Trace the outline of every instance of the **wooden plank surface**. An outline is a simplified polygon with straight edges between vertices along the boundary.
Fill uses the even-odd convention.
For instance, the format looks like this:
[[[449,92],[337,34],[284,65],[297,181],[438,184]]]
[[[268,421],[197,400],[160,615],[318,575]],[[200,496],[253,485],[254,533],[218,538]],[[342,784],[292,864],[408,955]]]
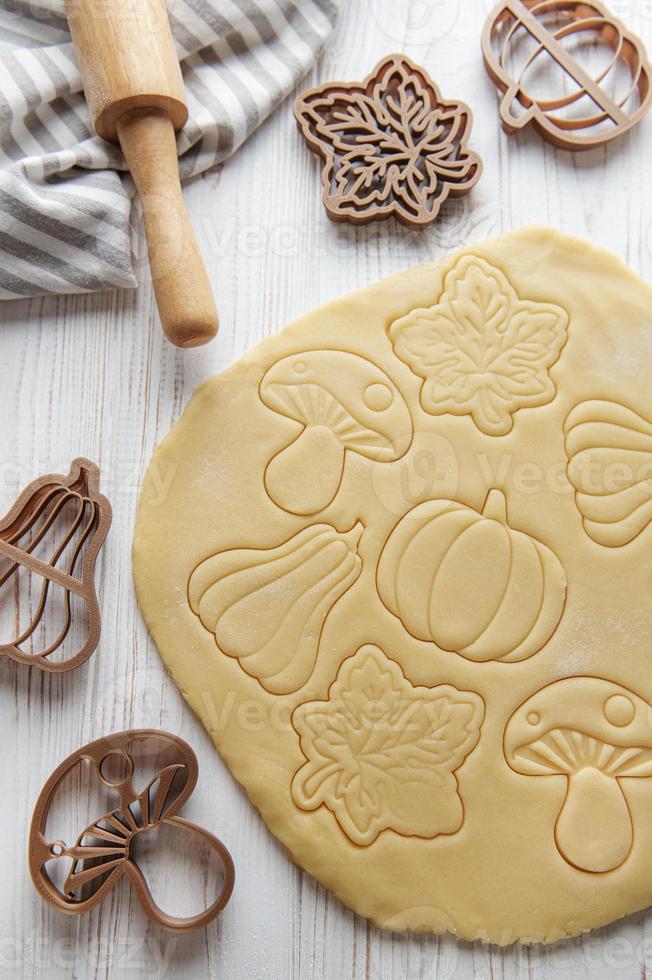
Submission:
[[[209,348],[183,353],[167,345],[158,326],[148,283],[134,293],[39,299],[0,306],[0,389],[4,395],[0,431],[0,505],[4,511],[24,484],[44,471],[65,471],[73,456],[87,454],[102,467],[104,489],[114,505],[114,525],[100,564],[104,624],[101,648],[86,666],[65,677],[45,677],[0,659],[0,736],[4,757],[0,769],[0,975],[15,978],[194,977],[246,980],[405,980],[469,978],[642,978],[652,969],[652,915],[641,914],[599,933],[549,948],[493,948],[441,938],[404,937],[379,932],[351,914],[291,864],[219,760],[209,740],[169,680],[137,612],[130,572],[130,549],[138,487],[154,447],[177,419],[196,385],[294,317],[331,298],[465,244],[530,223],[549,224],[615,251],[639,274],[652,281],[652,116],[615,146],[576,157],[547,146],[533,133],[509,141],[499,130],[495,94],[481,67],[479,34],[490,0],[348,0],[334,43],[309,81],[362,76],[383,54],[402,50],[429,68],[445,96],[467,100],[476,114],[472,145],[485,159],[485,175],[470,197],[447,205],[441,220],[426,232],[407,232],[391,224],[355,230],[328,224],[320,204],[319,165],[302,145],[286,103],[230,163],[187,187],[187,197],[223,315],[220,339]],[[232,850],[238,873],[236,893],[223,918],[204,932],[179,939],[149,926],[124,885],[98,910],[81,919],[67,919],[46,907],[32,888],[26,867],[26,842],[31,810],[45,777],[71,750],[99,735],[131,726],[158,726],[178,732],[192,743],[200,759],[200,783],[186,815],[216,830]],[[652,5],[646,0],[619,0],[613,9],[652,45]],[[179,901],[193,889],[173,851],[167,870]]]

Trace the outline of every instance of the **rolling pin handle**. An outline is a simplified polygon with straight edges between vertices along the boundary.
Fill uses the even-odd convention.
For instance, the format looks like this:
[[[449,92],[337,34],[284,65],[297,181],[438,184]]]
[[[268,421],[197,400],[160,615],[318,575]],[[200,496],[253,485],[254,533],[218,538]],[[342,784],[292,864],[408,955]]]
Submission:
[[[163,109],[140,108],[127,111],[117,122],[117,134],[142,204],[152,281],[162,325],[167,337],[174,345],[184,348],[198,346],[209,342],[217,334],[218,318],[211,288],[201,254],[184,203],[179,177],[175,131],[171,116]]]

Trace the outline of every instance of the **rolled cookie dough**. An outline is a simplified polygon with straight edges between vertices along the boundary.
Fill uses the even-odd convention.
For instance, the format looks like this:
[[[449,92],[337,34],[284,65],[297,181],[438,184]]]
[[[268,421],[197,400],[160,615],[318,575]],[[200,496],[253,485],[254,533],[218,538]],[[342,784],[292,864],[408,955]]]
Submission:
[[[609,923],[652,902],[652,681],[650,677],[652,558],[652,291],[614,258],[582,242],[546,230],[530,229],[485,243],[331,303],[294,323],[197,391],[182,418],[156,452],[143,486],[134,541],[135,580],[142,612],[168,668],[234,775],[293,859],[354,910],[386,929],[449,932],[468,940],[549,942]]]

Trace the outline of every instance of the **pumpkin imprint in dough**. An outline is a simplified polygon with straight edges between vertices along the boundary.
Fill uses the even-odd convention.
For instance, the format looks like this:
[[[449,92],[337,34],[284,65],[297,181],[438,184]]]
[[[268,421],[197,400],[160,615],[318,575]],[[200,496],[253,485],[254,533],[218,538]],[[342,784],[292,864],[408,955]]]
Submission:
[[[555,843],[563,859],[582,872],[605,873],[622,867],[633,849],[634,830],[626,793],[628,778],[652,777],[652,707],[641,697],[620,685],[600,678],[575,676],[552,683],[534,694],[513,713],[505,729],[504,753],[509,766],[517,773],[533,777],[562,775],[568,778],[567,792],[554,829]]]
[[[543,543],[508,525],[505,496],[496,488],[489,493],[481,513],[452,499],[431,500],[418,505],[405,515],[391,533],[383,549],[377,571],[377,587],[382,602],[416,639],[435,642],[440,648],[476,662],[494,661],[515,662],[530,658],[547,644],[560,622],[565,604],[567,582],[564,570],[556,555]]]
[[[274,694],[289,694],[302,688],[313,672],[325,621],[332,607],[359,577],[363,565],[356,549],[365,526],[359,521],[349,532],[341,533],[327,523],[309,526],[276,548],[260,550],[244,548],[222,552],[203,561],[190,576],[188,597],[191,608],[214,638],[221,652],[237,660],[244,671],[258,680],[265,690]]]
[[[302,516],[311,515],[323,510],[335,499],[342,481],[346,452],[352,452],[378,462],[391,462],[403,457],[411,445],[413,432],[411,416],[403,397],[394,383],[379,367],[361,356],[338,350],[312,350],[282,358],[266,371],[259,390],[261,400],[271,410],[300,424],[303,430],[276,454],[267,466],[264,477],[265,488],[272,501],[288,512]]]
[[[514,422],[513,415],[521,409],[545,405],[555,399],[556,389],[548,371],[558,360],[567,339],[569,314],[559,306],[521,298],[501,269],[474,255],[464,255],[445,276],[443,289],[436,306],[416,309],[390,325],[388,333],[396,354],[423,382],[420,398],[422,408],[430,415],[470,415],[478,429],[487,435],[500,436],[511,432]]]
[[[474,692],[460,691],[449,685],[414,687],[397,664],[375,646],[369,644],[344,661],[325,701],[305,702],[292,714],[292,723],[299,736],[305,761],[292,780],[292,798],[299,808],[311,811],[323,806],[332,812],[343,832],[355,845],[368,846],[386,829],[406,837],[430,838],[457,833],[464,822],[464,809],[455,774],[477,744],[484,715],[484,700]]]
[[[652,520],[652,423],[619,403],[601,400],[580,402],[569,414],[564,427],[569,480],[575,490],[575,499],[586,534],[599,545],[615,548],[629,544],[645,530]]]

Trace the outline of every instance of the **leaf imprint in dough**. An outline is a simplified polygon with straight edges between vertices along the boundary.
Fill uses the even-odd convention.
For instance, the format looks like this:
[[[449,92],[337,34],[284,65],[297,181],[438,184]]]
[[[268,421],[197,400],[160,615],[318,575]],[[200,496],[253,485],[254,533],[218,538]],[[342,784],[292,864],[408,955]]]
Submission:
[[[556,389],[548,371],[557,361],[566,342],[569,319],[567,312],[557,305],[520,298],[507,276],[497,267],[474,255],[463,255],[445,277],[443,291],[435,307],[416,309],[390,325],[388,333],[396,354],[423,382],[420,399],[422,407],[429,414],[470,415],[478,428],[487,435],[502,436],[513,429],[513,415],[520,409],[545,405],[555,398]]]
[[[386,657],[381,649],[369,644],[344,661],[325,701],[305,702],[291,716],[306,760],[292,780],[292,798],[299,808],[309,811],[325,805],[334,815],[344,833],[355,845],[371,845],[384,830],[391,830],[400,835],[427,838],[457,833],[464,821],[464,808],[454,773],[477,744],[484,715],[484,701],[478,694],[443,685],[432,688],[412,686],[396,662]]]

